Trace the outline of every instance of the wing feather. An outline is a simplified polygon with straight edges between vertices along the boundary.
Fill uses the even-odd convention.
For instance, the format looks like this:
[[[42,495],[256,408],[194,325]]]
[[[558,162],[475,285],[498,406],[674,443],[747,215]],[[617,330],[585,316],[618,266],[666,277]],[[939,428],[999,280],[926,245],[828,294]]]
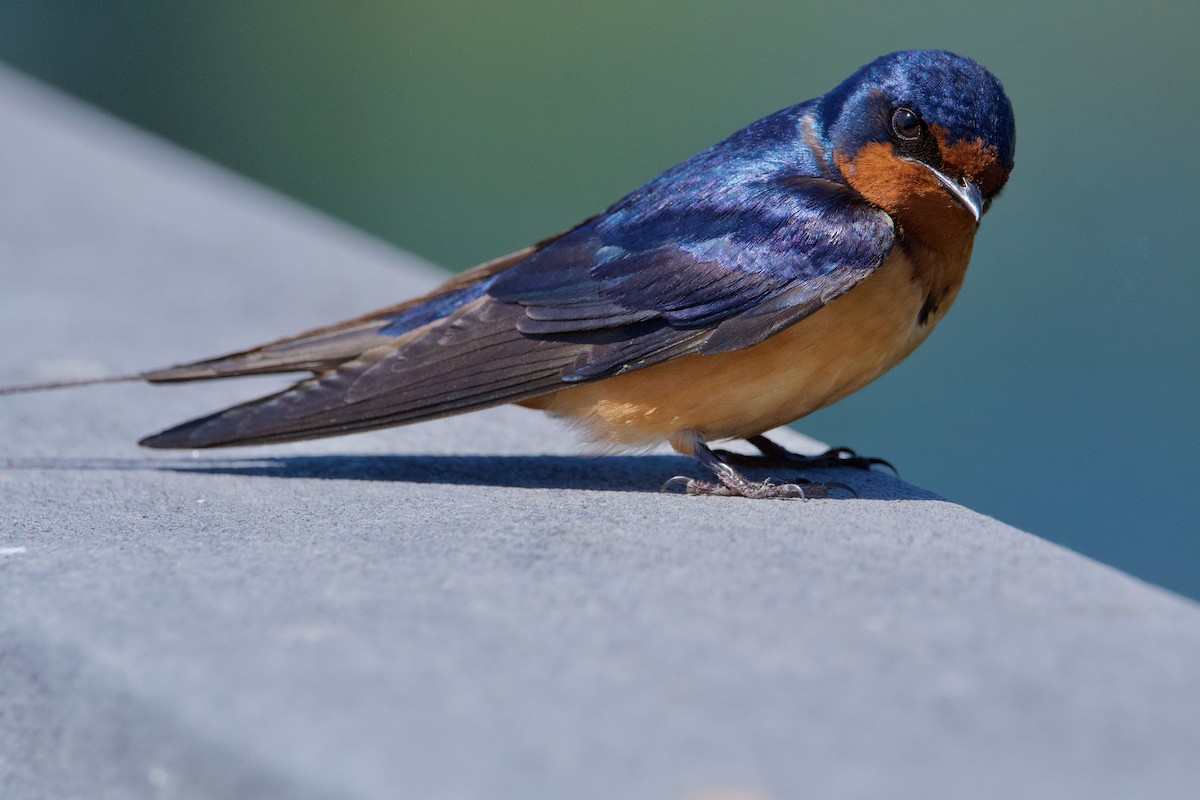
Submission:
[[[520,310],[511,306],[496,314],[497,302],[484,298],[438,323],[412,333],[396,343],[372,350],[330,372],[301,382],[280,393],[177,426],[143,440],[142,445],[159,448],[200,448],[289,441],[384,427],[497,405],[560,388],[562,371],[576,359],[579,345],[548,340],[531,343],[514,325]],[[445,327],[464,327],[471,335],[446,336]]]
[[[480,284],[532,254],[539,245],[482,264],[447,281],[430,293],[333,325],[313,329],[247,350],[143,373],[142,377],[149,382],[174,382],[290,372],[327,372],[375,347],[382,345],[409,331],[435,320],[483,293]]]

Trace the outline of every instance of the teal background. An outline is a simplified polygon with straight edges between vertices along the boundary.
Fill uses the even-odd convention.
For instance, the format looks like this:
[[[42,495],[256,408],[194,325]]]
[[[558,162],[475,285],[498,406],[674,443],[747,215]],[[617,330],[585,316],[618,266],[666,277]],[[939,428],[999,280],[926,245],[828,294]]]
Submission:
[[[140,3],[0,2],[0,58],[138,124],[447,267],[459,269],[524,246],[596,212],[652,176],[765,114],[827,91],[864,62],[890,50],[939,46],[976,58],[1002,78],[1016,108],[1018,136],[1014,176],[982,226],[967,283],[949,319],[909,361],[862,392],[798,426],[813,436],[893,460],[908,480],[1178,592],[1200,599],[1200,413],[1200,302],[1200,202],[1200,2],[1095,3],[1044,7],[1042,3],[680,2],[376,2]]]

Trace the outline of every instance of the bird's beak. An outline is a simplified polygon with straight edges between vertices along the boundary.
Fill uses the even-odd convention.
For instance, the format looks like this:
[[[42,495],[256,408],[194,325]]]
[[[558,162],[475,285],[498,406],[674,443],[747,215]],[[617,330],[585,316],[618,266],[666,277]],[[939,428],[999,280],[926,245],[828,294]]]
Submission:
[[[955,180],[939,170],[929,166],[925,165],[956,200],[971,212],[976,222],[980,222],[984,204],[984,198],[981,190],[978,185],[965,178]]]

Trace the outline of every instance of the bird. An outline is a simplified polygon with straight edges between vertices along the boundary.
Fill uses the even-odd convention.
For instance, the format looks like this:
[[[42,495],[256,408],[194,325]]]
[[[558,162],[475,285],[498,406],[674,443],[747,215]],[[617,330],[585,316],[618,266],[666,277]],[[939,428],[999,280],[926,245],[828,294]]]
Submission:
[[[191,449],[290,442],[407,424],[513,403],[565,419],[601,446],[637,448],[667,442],[678,453],[698,459],[712,479],[673,477],[662,488],[682,487],[685,494],[766,498],[827,497],[840,483],[755,481],[738,469],[755,463],[812,467],[887,463],[842,449],[808,457],[792,454],[763,435],[839,400],[870,383],[909,355],[941,321],[961,288],[980,221],[1006,183],[1013,167],[1015,126],[1012,106],[998,78],[977,62],[944,50],[909,50],[887,54],[863,66],[828,93],[768,115],[656,177],[598,214],[557,235],[454,277],[426,294],[365,315],[238,352],[122,378],[165,383],[276,373],[310,373],[285,390],[171,427],[139,441],[146,448]],[[713,444],[745,438],[760,454],[736,455]]]

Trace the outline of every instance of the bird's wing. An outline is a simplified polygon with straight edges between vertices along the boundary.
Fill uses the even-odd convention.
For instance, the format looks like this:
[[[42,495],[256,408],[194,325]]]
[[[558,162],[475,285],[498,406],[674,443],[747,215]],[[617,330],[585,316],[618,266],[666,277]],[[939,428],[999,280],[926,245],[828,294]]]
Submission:
[[[633,213],[624,218],[621,208],[497,276],[488,289],[489,296],[524,308],[516,327],[527,336],[579,340],[592,346],[563,377],[566,382],[591,380],[643,367],[686,353],[713,354],[750,347],[810,314],[857,284],[883,262],[895,239],[891,218],[846,186],[820,178],[800,177],[760,187],[734,204],[700,199],[685,208],[669,207],[659,214]]]
[[[690,354],[711,354],[749,347],[810,314],[857,284],[883,262],[895,239],[891,219],[845,186],[820,179],[801,178],[758,188],[750,199],[697,201],[684,207],[643,202],[617,206],[503,270],[403,311],[429,320],[389,337],[386,328],[374,333],[385,341],[281,393],[181,425],[143,441],[148,446],[190,448],[289,441],[397,425],[519,400]]]
[[[139,376],[150,382],[176,382],[261,374],[310,371],[317,374],[326,373],[376,347],[396,340],[397,336],[445,316],[464,303],[483,293],[480,283],[524,259],[548,241],[482,264],[447,281],[432,292],[386,308],[329,326],[313,329],[248,350],[147,372]]]

